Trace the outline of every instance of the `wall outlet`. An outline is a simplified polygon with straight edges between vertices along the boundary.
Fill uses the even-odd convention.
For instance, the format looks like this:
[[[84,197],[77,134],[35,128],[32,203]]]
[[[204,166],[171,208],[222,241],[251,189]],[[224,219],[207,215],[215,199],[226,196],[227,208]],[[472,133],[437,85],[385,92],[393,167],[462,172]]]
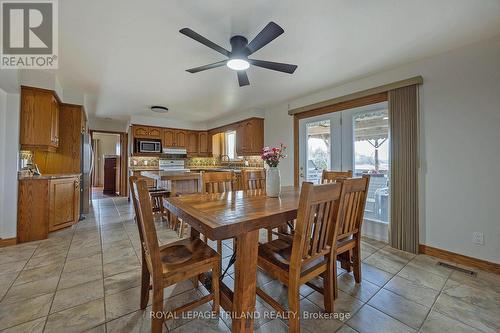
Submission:
[[[474,232],[473,235],[473,243],[479,245],[484,245],[484,234],[481,232]]]

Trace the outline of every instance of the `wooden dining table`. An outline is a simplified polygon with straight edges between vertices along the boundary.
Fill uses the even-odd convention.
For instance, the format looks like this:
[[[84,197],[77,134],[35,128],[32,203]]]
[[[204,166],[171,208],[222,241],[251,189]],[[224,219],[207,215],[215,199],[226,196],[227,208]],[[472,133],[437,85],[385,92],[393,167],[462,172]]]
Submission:
[[[256,280],[259,234],[260,229],[279,227],[296,218],[299,203],[300,189],[296,187],[283,187],[280,196],[276,198],[267,197],[264,190],[231,191],[218,194],[197,194],[164,199],[164,206],[169,210],[191,226],[191,237],[195,238],[202,234],[211,240],[236,239],[236,250],[234,293],[223,283],[221,283],[221,305],[225,311],[230,312],[232,317],[232,332],[253,332],[256,295]]]

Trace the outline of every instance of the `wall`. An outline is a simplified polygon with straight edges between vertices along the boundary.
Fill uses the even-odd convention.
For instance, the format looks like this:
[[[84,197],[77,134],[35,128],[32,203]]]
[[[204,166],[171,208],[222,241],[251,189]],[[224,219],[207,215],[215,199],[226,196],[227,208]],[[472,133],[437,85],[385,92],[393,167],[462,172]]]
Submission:
[[[104,182],[104,160],[103,156],[105,155],[119,155],[120,136],[118,134],[96,133],[92,133],[93,139],[98,139],[99,141],[98,151],[99,155],[98,159],[96,162],[96,169],[99,170],[99,186],[103,186]],[[117,146],[118,148],[118,154],[117,153]]]
[[[310,104],[422,74],[425,83],[420,87],[421,138],[420,142],[421,158],[420,189],[420,243],[469,256],[500,263],[500,209],[498,193],[500,178],[496,176],[500,162],[500,47],[500,36],[492,39],[471,45],[440,55],[426,59],[313,94],[267,110],[265,125],[265,141],[267,145],[276,144],[282,141],[291,148],[293,143],[293,120],[287,115],[288,105],[293,108]],[[293,184],[293,152],[290,148],[288,158],[281,167],[284,184]],[[483,232],[485,237],[485,245],[472,244],[472,233],[476,231]]]
[[[11,238],[16,236],[17,214],[17,179],[18,159],[19,133],[19,110],[20,96],[16,93],[6,93],[0,89],[0,160],[1,161],[0,172],[0,238]]]

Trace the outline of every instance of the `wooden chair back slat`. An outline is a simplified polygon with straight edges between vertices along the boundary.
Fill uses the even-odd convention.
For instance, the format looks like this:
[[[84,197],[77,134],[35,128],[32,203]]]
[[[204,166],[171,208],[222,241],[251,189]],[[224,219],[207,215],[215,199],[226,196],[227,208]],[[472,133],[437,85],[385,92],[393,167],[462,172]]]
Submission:
[[[361,178],[357,178],[341,179],[337,181],[343,184],[343,188],[344,196],[340,205],[340,215],[339,226],[340,224],[339,234],[344,238],[354,234],[361,230],[363,219],[367,193],[370,179],[369,175],[365,175]]]
[[[265,170],[261,169],[263,170],[242,170],[242,176],[243,188],[246,190],[252,190],[263,189],[265,188],[266,174]]]
[[[342,184],[335,183],[319,185],[315,185],[307,182],[303,183],[299,203],[298,214],[293,241],[292,250],[292,254],[290,264],[291,270],[301,266],[306,261],[310,261],[326,254],[330,253],[335,245],[333,241],[336,237],[338,216],[341,194]]]
[[[153,213],[150,194],[145,180],[131,177],[130,181],[131,199],[133,200],[137,223],[138,223],[140,235],[142,234],[141,241],[144,251],[144,255],[151,273],[152,271],[153,278],[161,278],[161,271],[158,264],[160,261],[160,254],[157,235],[154,223]]]
[[[334,182],[338,180],[339,179],[352,178],[353,174],[352,170],[344,171],[346,172],[340,171],[331,171],[323,170],[322,174],[321,181],[322,184]]]
[[[173,177],[173,178],[169,180],[170,186],[171,196],[177,196],[185,194],[189,194],[200,193],[203,191],[202,187],[202,183],[201,174],[195,174],[191,175],[187,174],[177,178]]]
[[[210,193],[221,193],[231,191],[234,189],[234,182],[235,178],[233,172],[229,171],[230,172],[202,172],[202,182],[203,192]]]

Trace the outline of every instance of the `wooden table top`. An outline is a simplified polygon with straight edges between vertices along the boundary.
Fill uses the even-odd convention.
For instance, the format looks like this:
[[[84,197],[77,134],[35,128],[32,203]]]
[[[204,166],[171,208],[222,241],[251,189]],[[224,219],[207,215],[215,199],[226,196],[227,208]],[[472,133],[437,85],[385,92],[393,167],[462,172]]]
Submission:
[[[264,190],[237,191],[214,194],[196,194],[164,199],[164,206],[201,233],[214,240],[230,238],[249,231],[263,228],[279,226],[296,217],[300,193],[300,187],[283,187],[279,198],[266,197]]]

